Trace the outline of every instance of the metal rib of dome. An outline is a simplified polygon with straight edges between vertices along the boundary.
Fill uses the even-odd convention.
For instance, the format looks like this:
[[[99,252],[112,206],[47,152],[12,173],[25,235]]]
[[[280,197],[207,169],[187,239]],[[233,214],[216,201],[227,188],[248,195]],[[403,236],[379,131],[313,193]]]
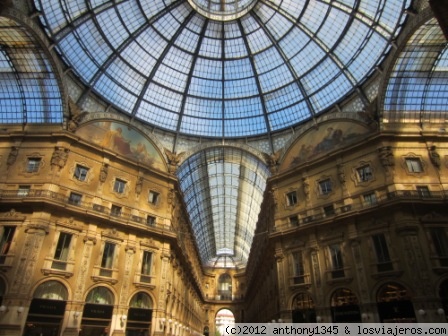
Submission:
[[[188,0],[159,0],[155,1],[135,0],[35,0],[36,7],[42,13],[41,22],[64,60],[87,86],[118,109],[154,126],[177,133],[205,137],[245,137],[271,133],[290,127],[324,111],[360,85],[384,57],[405,18],[405,8],[409,7],[410,0],[319,0],[315,1],[279,0],[258,0],[252,8],[252,1],[244,1],[248,9],[244,16],[236,18],[241,12],[239,8],[230,9],[236,19],[221,21],[202,15],[191,6]],[[221,0],[230,7],[234,2]],[[204,5],[207,1],[194,1]]]

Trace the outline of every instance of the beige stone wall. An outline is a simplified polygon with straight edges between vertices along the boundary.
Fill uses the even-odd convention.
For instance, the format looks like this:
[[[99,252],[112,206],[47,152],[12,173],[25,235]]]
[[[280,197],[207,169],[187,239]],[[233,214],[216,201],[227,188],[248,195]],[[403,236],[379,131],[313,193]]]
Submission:
[[[265,200],[260,218],[268,218],[273,211],[272,220],[259,223],[259,231],[267,231],[268,238],[254,248],[248,268],[249,287],[258,287],[249,294],[248,302],[257,302],[248,306],[247,315],[258,321],[284,320],[292,322],[295,309],[305,313],[306,305],[302,299],[297,302],[299,296],[310,298],[314,318],[324,322],[334,321],[337,292],[348,290],[352,292],[351,303],[356,299],[361,321],[378,322],[385,319],[379,312],[380,291],[388,284],[398,284],[406,289],[406,298],[411,302],[415,320],[423,322],[447,322],[440,308],[446,309],[439,294],[441,283],[447,279],[445,261],[438,253],[431,231],[435,229],[446,235],[448,227],[448,215],[445,204],[448,167],[446,163],[447,144],[444,138],[433,134],[388,135],[371,132],[352,141],[329,145],[328,150],[302,161],[296,159],[303,145],[316,147],[325,134],[317,134],[329,128],[327,124],[317,127],[315,136],[305,135],[297,138],[280,162],[279,173],[270,179]],[[374,235],[382,235],[389,254],[389,263],[381,264],[374,245]],[[334,262],[331,251],[332,244],[338,246],[343,263],[341,273],[334,273]],[[369,178],[362,182],[359,175],[361,168],[370,166]],[[297,276],[295,258],[301,254],[301,275]],[[325,193],[320,183],[325,180],[331,181],[331,190]],[[259,291],[274,292],[271,299],[267,296],[263,299],[257,295]],[[409,165],[415,165],[419,171],[411,171]],[[264,277],[269,271],[276,275]],[[263,282],[256,282],[263,277]]]
[[[0,147],[0,183],[1,187],[0,228],[13,227],[15,232],[10,246],[0,265],[0,276],[6,287],[2,301],[5,311],[0,313],[0,335],[21,335],[26,325],[30,304],[38,286],[52,280],[57,281],[67,289],[68,295],[61,328],[64,335],[77,335],[83,324],[83,311],[88,293],[96,287],[106,287],[113,294],[113,314],[108,326],[110,336],[123,334],[132,321],[127,320],[131,298],[138,293],[146,293],[152,300],[151,334],[181,334],[202,330],[204,318],[201,282],[202,273],[195,249],[191,243],[191,233],[175,177],[166,170],[155,169],[98,146],[88,140],[55,128],[36,127],[27,131],[3,136]],[[54,259],[61,232],[72,236],[69,251],[63,267]],[[106,243],[115,244],[113,263],[105,271],[101,264]],[[144,251],[152,253],[151,276],[144,278],[141,273]],[[88,168],[87,176],[83,182],[75,177],[76,165]],[[29,158],[41,160],[35,172],[26,171]],[[154,205],[149,200],[149,191],[156,191],[160,196]],[[116,179],[126,182],[123,190],[113,191]],[[121,207],[120,213],[111,214],[111,206]],[[72,193],[80,194],[81,200],[69,198]],[[107,164],[107,175],[101,175],[101,170]],[[147,224],[148,215],[155,218],[153,223]],[[19,307],[23,307],[23,311],[17,312]]]

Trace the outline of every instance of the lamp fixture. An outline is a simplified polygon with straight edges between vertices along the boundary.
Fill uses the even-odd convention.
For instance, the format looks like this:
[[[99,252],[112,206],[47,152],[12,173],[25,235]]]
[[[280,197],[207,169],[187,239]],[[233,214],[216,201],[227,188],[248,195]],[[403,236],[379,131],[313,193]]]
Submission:
[[[0,313],[3,313],[8,311],[8,309],[5,305],[1,305],[0,308]]]
[[[24,311],[24,307],[22,306],[21,306],[17,308],[17,313],[20,314]]]

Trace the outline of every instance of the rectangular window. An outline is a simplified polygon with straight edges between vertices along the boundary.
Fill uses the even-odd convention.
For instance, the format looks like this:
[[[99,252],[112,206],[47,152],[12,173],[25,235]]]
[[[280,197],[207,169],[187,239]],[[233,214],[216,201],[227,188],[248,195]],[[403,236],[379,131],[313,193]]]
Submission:
[[[149,203],[156,205],[158,203],[160,194],[157,192],[151,190],[150,192],[149,190]]]
[[[378,272],[390,271],[393,270],[393,265],[392,265],[390,257],[386,240],[384,234],[376,234],[372,236],[372,239],[374,247],[377,260],[377,268]]]
[[[328,205],[330,206],[326,206],[322,209],[324,209],[325,216],[331,216],[335,214],[334,207],[333,205]]]
[[[298,200],[297,196],[297,192],[295,191],[293,191],[286,194],[287,202],[287,206],[293,206],[297,204]]]
[[[114,192],[122,194],[123,193],[124,193],[126,185],[126,181],[124,181],[120,179],[115,179],[114,188]]]
[[[332,274],[332,278],[340,278],[345,276],[344,267],[341,248],[339,244],[334,244],[329,246],[331,262],[332,269],[331,274]]]
[[[54,260],[52,263],[52,268],[54,269],[65,270],[66,268],[66,263],[68,259],[70,246],[72,237],[72,234],[61,232],[59,236],[54,256]]]
[[[10,249],[14,235],[16,227],[14,226],[4,226],[3,229],[2,236],[0,240],[0,264],[4,264],[6,259],[6,255],[7,255]]]
[[[330,179],[326,179],[319,182],[320,193],[323,195],[324,195],[328,194],[332,192],[332,184]]]
[[[41,158],[28,158],[26,170],[26,172],[30,173],[34,173],[39,171],[39,169],[41,162]]]
[[[299,221],[298,216],[291,216],[290,218],[289,216],[289,221],[291,226],[297,226],[299,225]]]
[[[76,165],[75,172],[74,171],[74,176],[77,180],[82,181],[86,181],[89,168],[85,167],[81,165]]]
[[[296,284],[301,284],[305,282],[304,275],[305,275],[304,271],[303,258],[302,251],[295,251],[297,252],[293,252],[292,257],[293,255],[293,265],[294,279],[293,283]]]
[[[148,215],[147,218],[146,222],[147,224],[147,225],[151,226],[155,226],[156,222],[156,217]]]
[[[146,283],[150,283],[151,281],[150,274],[151,276],[152,258],[152,253],[148,251],[144,251],[143,254],[142,258],[141,275],[140,281]]]
[[[357,173],[358,181],[361,182],[365,182],[370,181],[373,177],[372,170],[370,166],[371,165],[365,165],[357,169]]]
[[[434,246],[435,251],[439,259],[440,266],[447,267],[448,267],[448,241],[445,229],[443,228],[431,228],[430,233]]]
[[[423,198],[427,198],[431,197],[431,194],[429,188],[426,186],[417,186],[417,191],[419,196]]]
[[[111,212],[109,213],[113,216],[121,216],[122,208],[122,207],[116,205],[112,205],[111,208]]]
[[[18,189],[18,191],[17,195],[21,197],[25,197],[29,195],[30,189],[31,187],[28,185],[20,185]]]
[[[116,245],[112,243],[108,242],[106,242],[104,247],[103,256],[102,254],[101,264],[100,275],[102,276],[111,277],[112,275],[112,271],[115,252]]]
[[[423,172],[423,167],[420,159],[418,158],[406,158],[406,165],[409,172],[414,173],[419,173]]]
[[[82,195],[77,193],[71,192],[69,198],[68,202],[73,205],[80,205],[81,203]]]
[[[375,193],[371,193],[363,195],[364,201],[366,205],[370,206],[375,205],[377,204],[377,200],[376,195]]]

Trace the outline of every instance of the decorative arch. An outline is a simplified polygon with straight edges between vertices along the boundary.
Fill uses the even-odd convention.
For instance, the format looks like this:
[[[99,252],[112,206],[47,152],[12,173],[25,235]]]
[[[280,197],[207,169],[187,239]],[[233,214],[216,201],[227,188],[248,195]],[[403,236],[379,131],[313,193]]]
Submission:
[[[380,322],[385,323],[411,323],[416,322],[416,318],[414,308],[411,300],[411,296],[407,288],[401,284],[396,282],[386,282],[378,289],[376,297],[378,312],[380,318]]]
[[[25,335],[37,335],[41,334],[50,335],[59,335],[61,329],[64,316],[69,295],[67,288],[63,283],[57,280],[51,279],[42,282],[35,288],[29,308],[25,326]]]
[[[291,305],[292,319],[292,323],[313,323],[317,322],[316,316],[315,303],[312,297],[309,293],[305,292],[300,292],[294,296]]]
[[[228,326],[231,326],[235,324],[235,316],[232,310],[228,308],[223,308],[219,310],[218,310],[215,316],[215,329],[220,335],[224,335],[226,334],[226,330],[224,329]]]
[[[87,295],[85,301],[87,303],[93,304],[114,305],[115,297],[114,293],[108,288],[104,286],[98,286],[93,288],[87,293]]]
[[[82,124],[76,132],[77,135],[96,145],[115,152],[127,158],[158,170],[163,171],[167,171],[167,166],[162,154],[155,144],[156,143],[140,130],[129,124],[111,119],[97,119]]]
[[[330,153],[340,148],[351,145],[361,138],[365,139],[366,135],[373,134],[374,130],[368,127],[364,122],[356,121],[352,119],[342,118],[338,119],[334,118],[321,123],[315,127],[310,127],[301,134],[295,138],[284,154],[280,164],[279,171],[284,171],[300,165],[310,160],[314,160]]]
[[[38,299],[61,300],[66,302],[69,298],[69,293],[65,285],[59,281],[55,280],[48,280],[38,285],[33,294],[33,298]]]
[[[356,294],[352,290],[348,288],[337,288],[331,296],[330,302],[332,317],[332,322],[337,323],[354,323],[362,321],[359,305],[358,298]]]

